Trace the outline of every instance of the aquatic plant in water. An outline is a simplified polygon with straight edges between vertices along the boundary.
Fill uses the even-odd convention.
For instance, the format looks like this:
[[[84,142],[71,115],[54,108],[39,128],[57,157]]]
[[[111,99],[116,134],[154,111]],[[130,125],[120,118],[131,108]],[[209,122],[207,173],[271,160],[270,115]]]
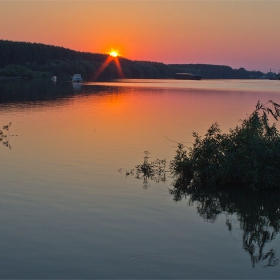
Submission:
[[[130,176],[129,175],[133,176],[137,179],[143,180],[143,188],[146,189],[150,186],[148,182],[149,180],[153,181],[157,183],[166,181],[166,175],[165,175],[167,171],[166,168],[166,159],[161,160],[157,159],[154,161],[149,162],[149,154],[151,154],[147,151],[144,151],[144,158],[143,163],[136,166],[135,165],[135,169],[132,169],[128,172],[126,172],[126,176]]]
[[[10,138],[10,127],[12,123],[10,122],[8,125],[4,125],[2,129],[4,130],[0,130],[0,141],[4,146],[9,148],[10,149],[11,149],[10,142],[9,144]]]

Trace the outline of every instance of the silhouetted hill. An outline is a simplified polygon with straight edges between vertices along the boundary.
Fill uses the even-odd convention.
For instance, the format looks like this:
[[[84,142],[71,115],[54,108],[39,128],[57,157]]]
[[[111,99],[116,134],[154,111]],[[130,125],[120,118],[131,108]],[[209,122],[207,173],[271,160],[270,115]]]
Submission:
[[[234,69],[228,66],[215,65],[203,64],[173,64],[168,66],[173,67],[178,71],[181,70],[181,72],[185,72],[196,73],[201,75],[205,78],[214,79],[220,78],[218,79],[242,79],[259,78],[263,76],[265,74],[260,71],[248,71],[244,68]]]
[[[92,80],[98,70],[108,57],[108,55],[95,53],[81,52],[75,51],[61,47],[54,46],[35,43],[19,42],[0,40],[0,77],[8,77],[49,78],[54,75],[61,79],[69,80],[74,73],[81,73],[85,80]],[[142,61],[133,61],[120,57],[119,59],[125,78],[173,78],[176,72],[188,72],[201,75],[205,78],[234,79],[247,79],[253,77],[260,77],[264,74],[259,71],[248,71],[243,68],[237,69],[233,69],[229,66],[225,66],[201,64],[165,64],[156,62]],[[106,80],[116,79],[120,77],[116,64],[112,60],[99,77],[99,79]]]

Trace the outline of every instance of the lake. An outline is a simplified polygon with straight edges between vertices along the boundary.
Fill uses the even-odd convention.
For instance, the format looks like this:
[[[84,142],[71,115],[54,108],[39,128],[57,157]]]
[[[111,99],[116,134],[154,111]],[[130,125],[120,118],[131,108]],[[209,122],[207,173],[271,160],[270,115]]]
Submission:
[[[169,162],[173,158],[178,142],[191,147],[193,131],[203,136],[212,123],[217,122],[225,133],[237,125],[253,111],[258,100],[264,103],[271,99],[280,103],[280,81],[258,80],[213,80],[191,81],[169,80],[121,80],[113,82],[73,84],[64,82],[14,80],[16,81],[0,81],[0,127],[10,124],[8,142],[0,144],[1,183],[0,188],[1,225],[0,234],[0,278],[86,279],[91,278],[121,279],[208,278],[278,278],[280,271],[278,260],[280,253],[280,202],[272,194],[265,197],[239,197],[237,193],[225,198],[218,195],[199,197],[187,194],[176,200],[170,192],[172,181],[168,176],[166,182],[144,182],[127,173],[137,165],[143,162],[144,151],[149,151],[151,159],[165,159]]]

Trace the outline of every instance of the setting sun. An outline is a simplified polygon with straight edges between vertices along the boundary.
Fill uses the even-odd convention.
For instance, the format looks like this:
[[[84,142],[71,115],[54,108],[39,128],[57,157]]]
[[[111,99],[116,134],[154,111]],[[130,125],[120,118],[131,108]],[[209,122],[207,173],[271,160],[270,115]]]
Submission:
[[[121,55],[117,52],[119,51],[112,50],[108,53],[109,55],[107,58],[99,68],[96,72],[93,78],[94,81],[96,81],[100,75],[107,67],[113,60],[116,65],[117,69],[120,78],[124,78],[124,74],[122,68],[120,64],[119,58],[117,58]]]
[[[120,55],[115,51],[111,51],[110,54],[110,56],[114,57],[118,57]]]

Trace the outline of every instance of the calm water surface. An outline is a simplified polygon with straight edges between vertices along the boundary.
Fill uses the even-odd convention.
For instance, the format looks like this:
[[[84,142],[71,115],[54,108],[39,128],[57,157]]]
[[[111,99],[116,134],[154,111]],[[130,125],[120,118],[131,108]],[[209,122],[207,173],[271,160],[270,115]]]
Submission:
[[[189,195],[176,202],[169,192],[172,181],[171,177],[164,183],[148,182],[148,187],[132,176],[126,176],[126,172],[143,161],[143,152],[148,150],[153,158],[166,158],[169,162],[174,155],[176,144],[170,140],[191,145],[193,130],[203,135],[213,122],[218,122],[225,133],[253,111],[258,100],[265,102],[271,99],[280,103],[280,81],[206,80],[198,81],[148,80],[126,80],[107,83],[73,85],[69,83],[53,84],[47,81],[0,81],[0,126],[11,123],[9,142],[4,145],[0,144],[0,190],[1,230],[0,278],[133,278],[278,278],[280,271],[278,260],[280,253],[280,241],[279,237],[280,219],[278,200],[269,197],[247,198],[235,196],[224,198],[215,196],[195,197]]]

